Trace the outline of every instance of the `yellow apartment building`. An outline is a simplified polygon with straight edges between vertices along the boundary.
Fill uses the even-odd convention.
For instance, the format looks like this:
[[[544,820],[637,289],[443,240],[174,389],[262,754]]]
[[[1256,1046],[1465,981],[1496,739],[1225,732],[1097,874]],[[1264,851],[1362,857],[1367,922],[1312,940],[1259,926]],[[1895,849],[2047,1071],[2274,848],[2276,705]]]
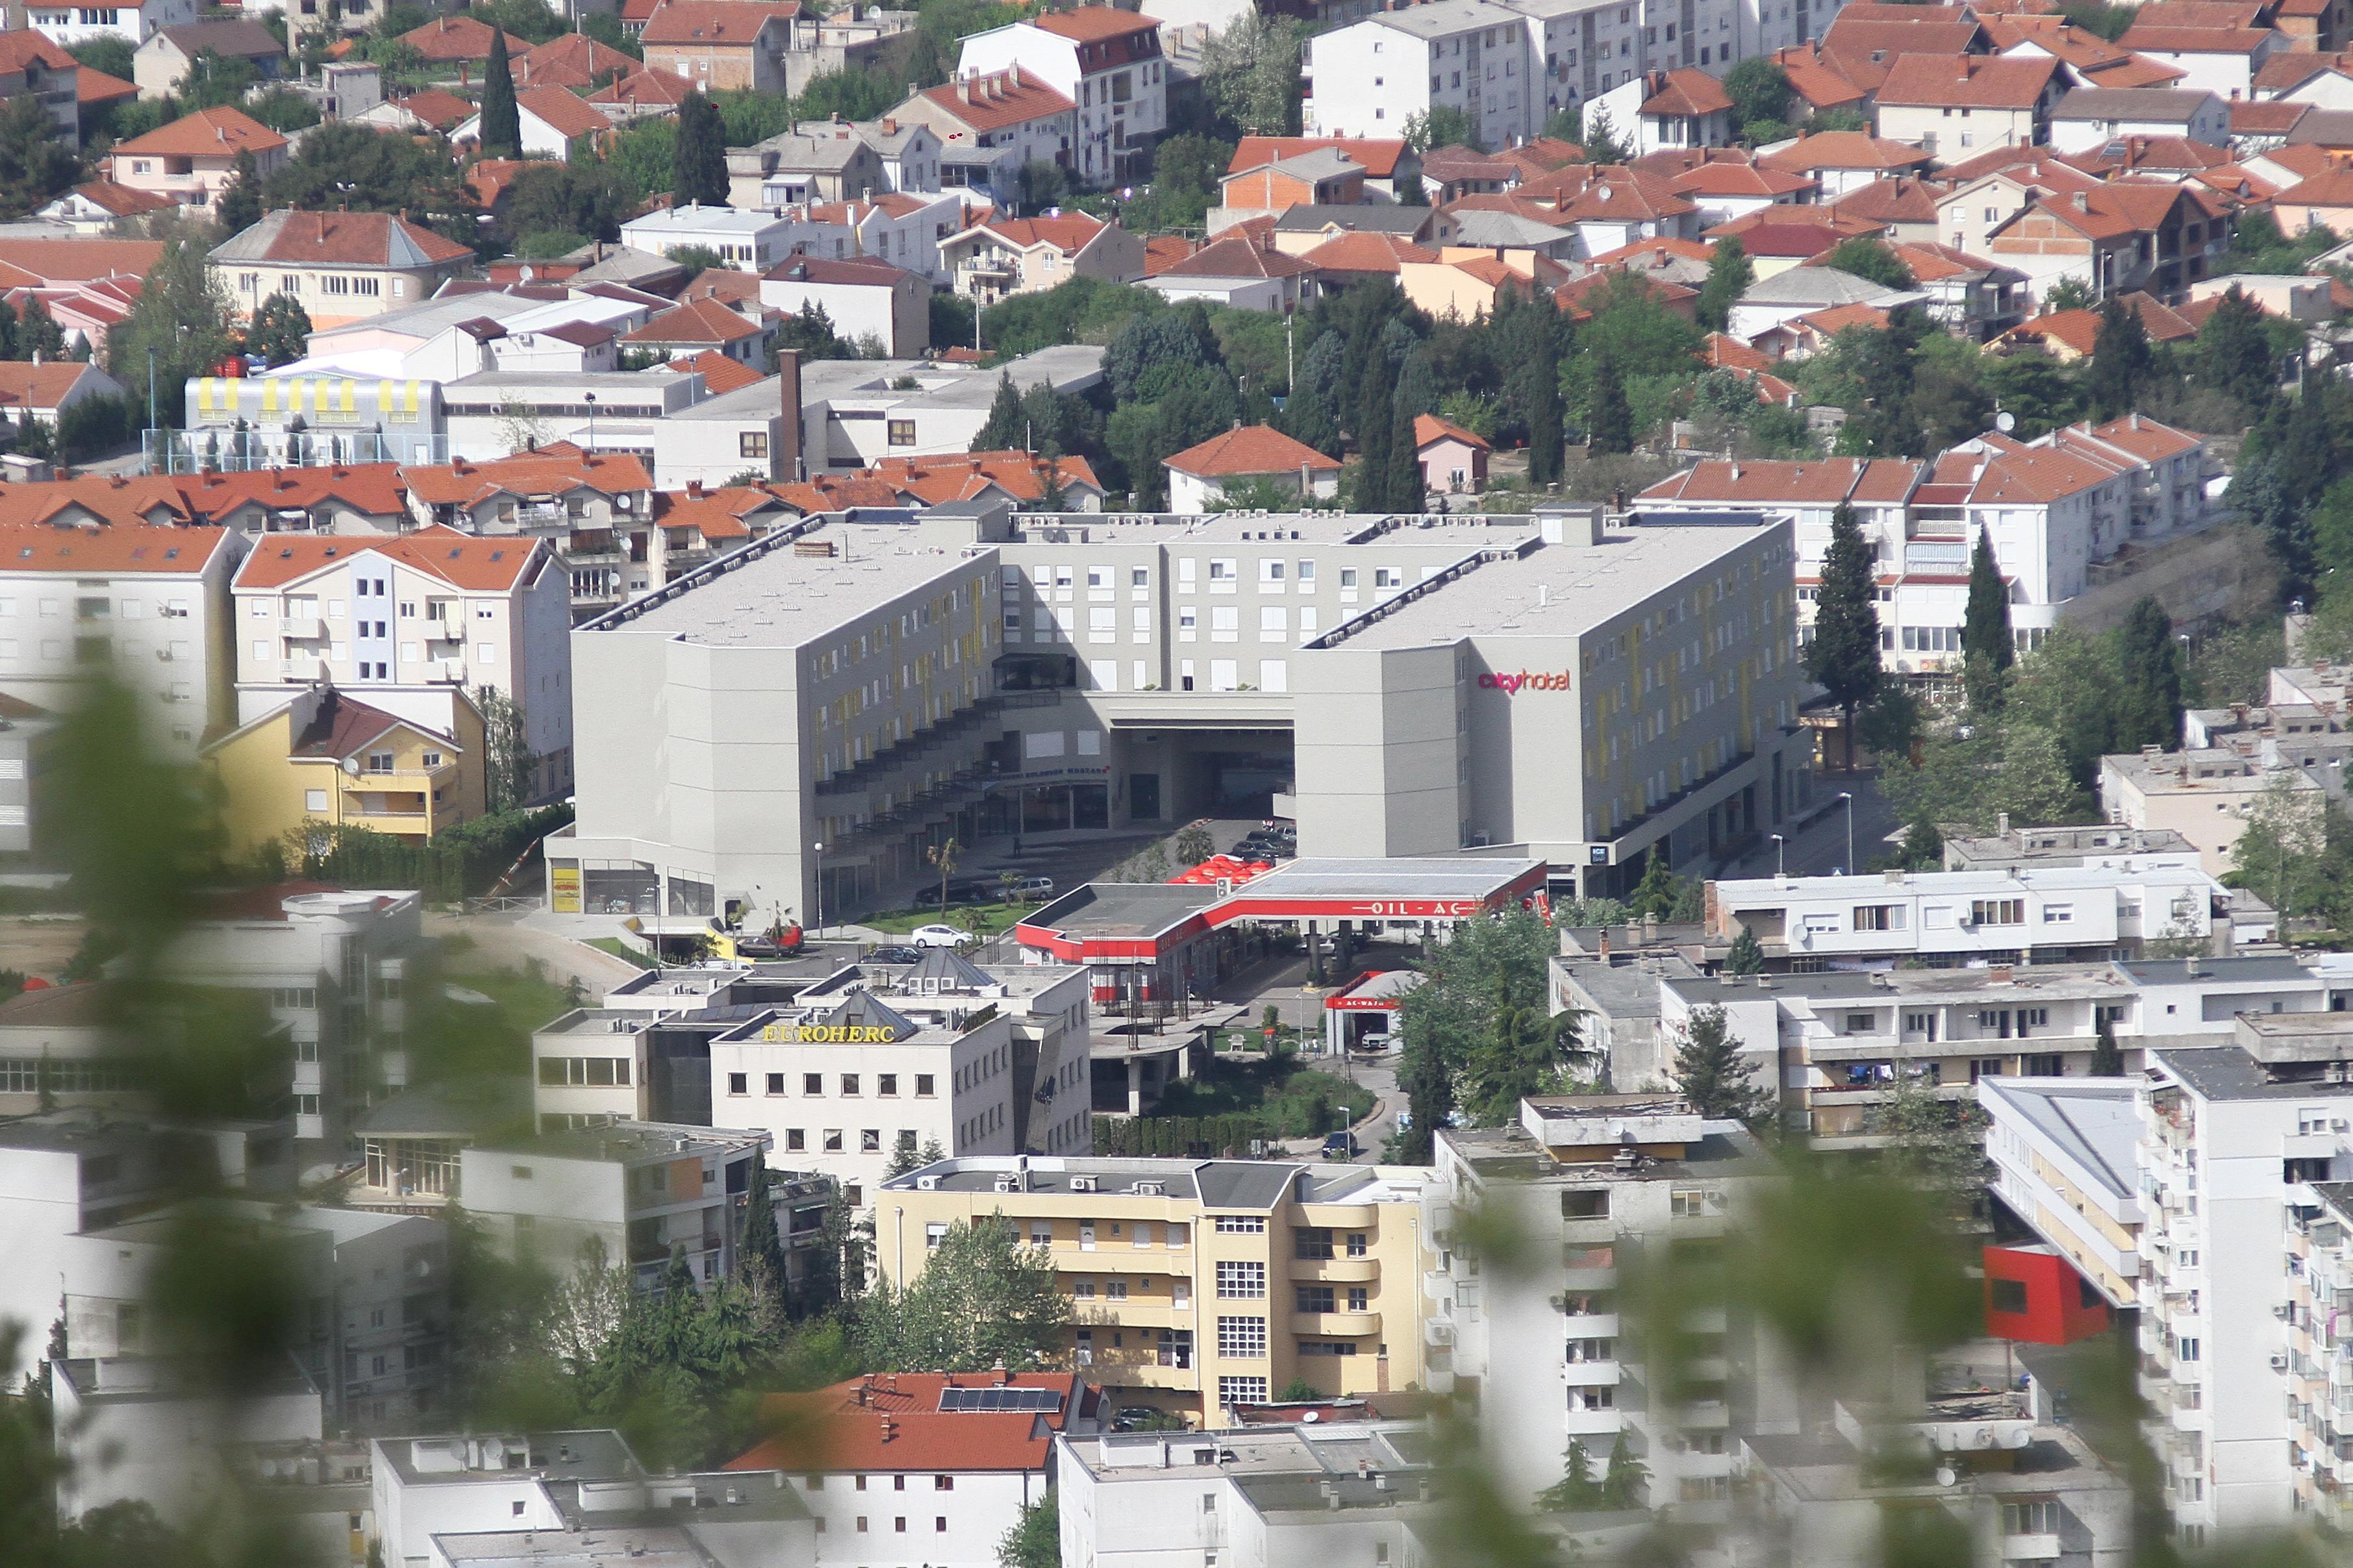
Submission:
[[[945,1160],[886,1182],[874,1195],[878,1268],[902,1286],[919,1276],[929,1252],[953,1226],[1001,1214],[1028,1243],[1046,1248],[1074,1309],[1060,1363],[1110,1390],[1115,1404],[1156,1406],[1215,1426],[1231,1405],[1271,1400],[1299,1378],[1329,1397],[1401,1389],[1422,1382],[1419,1279],[1423,1266],[1421,1205],[1428,1173],[1415,1169],[1255,1161],[980,1156]]]
[[[347,825],[426,840],[486,811],[485,739],[481,715],[463,692],[451,686],[426,693],[447,718],[439,726],[389,712],[322,682],[301,691],[203,749],[221,784],[223,823],[231,854],[241,854],[310,823]]]

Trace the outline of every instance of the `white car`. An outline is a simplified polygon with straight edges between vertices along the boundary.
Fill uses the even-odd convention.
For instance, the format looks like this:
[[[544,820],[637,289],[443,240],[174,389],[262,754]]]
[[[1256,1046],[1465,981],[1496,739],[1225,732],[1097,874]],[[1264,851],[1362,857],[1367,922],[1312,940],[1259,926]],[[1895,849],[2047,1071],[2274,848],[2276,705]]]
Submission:
[[[923,948],[960,948],[972,943],[976,940],[972,932],[945,923],[934,923],[919,927],[910,933],[909,939],[913,945]]]

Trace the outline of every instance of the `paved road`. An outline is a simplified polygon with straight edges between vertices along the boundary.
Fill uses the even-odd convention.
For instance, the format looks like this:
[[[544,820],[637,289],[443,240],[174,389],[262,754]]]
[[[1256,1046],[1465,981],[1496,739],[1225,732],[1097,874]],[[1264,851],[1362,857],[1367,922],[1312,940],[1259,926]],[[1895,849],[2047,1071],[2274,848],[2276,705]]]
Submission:
[[[1253,1018],[1268,1005],[1277,1005],[1284,1024],[1295,1026],[1303,1021],[1310,1032],[1321,1032],[1323,1013],[1321,1002],[1335,987],[1326,984],[1312,1000],[1302,992],[1307,972],[1303,955],[1271,962],[1242,973],[1216,993],[1218,1000],[1245,1005]],[[1310,1057],[1306,1065],[1345,1078],[1374,1091],[1377,1105],[1371,1120],[1358,1128],[1359,1163],[1377,1162],[1385,1141],[1394,1132],[1397,1114],[1406,1104],[1397,1084],[1397,1058],[1392,1053],[1376,1058]],[[1383,946],[1356,961],[1358,970],[1403,967],[1408,959],[1401,949]],[[1320,1140],[1295,1140],[1284,1144],[1286,1152],[1311,1155],[1320,1152]]]
[[[1816,816],[1807,826],[1791,834],[1786,847],[1786,870],[1792,875],[1826,875],[1840,868],[1853,871],[1893,848],[1889,840],[1899,829],[1893,812],[1880,794],[1875,777],[1861,773],[1849,775],[1832,773],[1820,775],[1816,785]],[[1778,850],[1769,838],[1725,870],[1727,875],[1770,876],[1776,869]],[[1834,803],[1841,792],[1854,795],[1852,849],[1854,864],[1849,864],[1847,807]]]

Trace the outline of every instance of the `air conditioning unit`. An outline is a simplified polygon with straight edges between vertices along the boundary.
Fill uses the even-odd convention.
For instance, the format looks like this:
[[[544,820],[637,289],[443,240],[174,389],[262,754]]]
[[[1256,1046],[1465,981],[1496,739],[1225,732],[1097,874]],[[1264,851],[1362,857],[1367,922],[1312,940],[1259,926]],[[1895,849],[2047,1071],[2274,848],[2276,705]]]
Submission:
[[[1000,1194],[1013,1193],[1018,1191],[1018,1183],[1011,1176],[998,1176],[993,1183],[994,1191]]]
[[[2273,1354],[2269,1359],[2269,1367],[2275,1372],[2285,1372],[2288,1366],[2288,1357],[2284,1353]]]
[[[2282,1303],[2274,1306],[2273,1312],[2275,1319],[2285,1321],[2293,1318],[2294,1308],[2291,1304]]]
[[[928,1191],[936,1190],[938,1184],[938,1177],[934,1175],[922,1175],[917,1177],[916,1184],[918,1190]]]
[[[1136,1195],[1160,1196],[1165,1194],[1165,1184],[1156,1181],[1140,1181],[1134,1184],[1132,1190]]]
[[[1097,1183],[1094,1177],[1088,1175],[1073,1175],[1068,1183],[1071,1191],[1077,1192],[1092,1192],[1096,1190]]]

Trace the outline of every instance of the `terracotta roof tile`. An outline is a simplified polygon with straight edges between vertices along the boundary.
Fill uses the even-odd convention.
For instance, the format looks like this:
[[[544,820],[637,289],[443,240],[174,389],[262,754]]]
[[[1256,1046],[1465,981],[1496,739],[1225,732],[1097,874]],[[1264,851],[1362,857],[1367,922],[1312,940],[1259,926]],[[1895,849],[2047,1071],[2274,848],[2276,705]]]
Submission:
[[[397,101],[400,107],[436,130],[447,131],[476,113],[476,106],[463,98],[437,89],[423,89]]]
[[[110,526],[92,529],[63,528],[22,523],[0,525],[0,574],[39,573],[92,575],[191,575],[201,573],[223,546],[231,531],[215,527]]]
[[[983,133],[1044,118],[1074,112],[1075,104],[1051,86],[1016,68],[924,89],[923,97],[975,132]],[[969,101],[962,94],[967,86],[970,90]]]
[[[1078,254],[1111,226],[1082,214],[1067,214],[1060,216],[1028,218],[993,218],[980,226],[1024,250],[1042,245],[1052,247],[1067,257]]]
[[[729,343],[759,335],[763,329],[725,305],[708,298],[688,301],[662,313],[625,335],[623,342],[661,343]]]
[[[1337,472],[1342,464],[1271,426],[1261,425],[1237,427],[1169,457],[1165,463],[1171,469],[1201,478],[1297,473],[1303,465],[1318,471]]]
[[[664,0],[649,17],[640,38],[646,46],[670,46],[752,47],[764,29],[773,21],[788,22],[801,14],[797,0]]]
[[[471,506],[501,494],[529,495],[563,494],[578,489],[610,495],[652,489],[652,481],[640,459],[628,454],[600,453],[591,458],[565,444],[492,461],[405,466],[399,477],[411,494],[431,505]]]
[[[770,378],[758,371],[716,351],[704,351],[684,359],[671,361],[666,368],[676,373],[694,373],[703,374],[707,393],[714,396],[739,390]]]
[[[1276,279],[1303,275],[1316,270],[1311,263],[1240,237],[1219,238],[1188,257],[1164,267],[1157,275],[1176,277]]]
[[[1368,178],[1391,179],[1408,144],[1401,139],[1269,136],[1246,135],[1240,140],[1226,173],[1230,175],[1308,153],[1326,149],[1343,152],[1364,168]]]
[[[1652,73],[1644,79],[1650,94],[1638,111],[1644,115],[1694,117],[1730,110],[1735,105],[1718,79],[1695,68],[1682,68],[1661,73]]]
[[[1050,1413],[940,1410],[944,1387],[983,1389],[997,1385],[997,1374],[896,1373],[850,1381],[811,1393],[770,1394],[762,1401],[761,1419],[774,1435],[724,1467],[733,1470],[783,1470],[796,1474],[813,1472],[930,1471],[934,1473],[1045,1471],[1051,1463],[1053,1436],[1100,1397],[1074,1373],[1012,1373],[1004,1381],[1012,1387],[1059,1389],[1065,1394],[1060,1410]]]
[[[225,105],[195,112],[118,145],[112,150],[116,155],[127,153],[163,156],[233,158],[240,150],[264,154],[288,146],[287,139],[235,107]]]
[[[1320,272],[1398,274],[1402,262],[1435,262],[1440,258],[1437,254],[1390,234],[1352,232],[1339,235],[1305,253],[1303,258]]]
[[[2116,41],[2129,50],[2179,54],[2250,55],[2266,47],[2276,35],[2271,29],[2204,29],[2158,26],[2137,22]]]
[[[516,95],[518,108],[533,114],[568,139],[592,135],[612,130],[612,122],[606,115],[570,90],[555,86],[541,86],[522,89]]]
[[[1791,145],[1758,159],[1764,166],[1796,173],[1810,173],[1820,170],[1896,170],[1925,166],[1934,159],[1915,146],[1873,137],[1860,132],[1827,132],[1803,136]]]
[[[1036,17],[1031,25],[1058,37],[1079,42],[1093,43],[1126,37],[1141,32],[1156,32],[1160,25],[1155,18],[1106,5],[1082,5],[1065,11],[1047,12]]]
[[[2027,110],[2032,108],[2051,87],[2060,62],[2049,57],[1976,57],[1911,54],[1896,58],[1878,90],[1877,100],[1883,105]]]
[[[489,59],[493,28],[470,16],[444,16],[400,36],[399,41],[417,48],[427,61],[439,64],[465,61],[480,62]],[[533,47],[529,40],[511,33],[505,35],[510,58],[527,55]]]
[[[1480,450],[1491,449],[1488,442],[1475,434],[1436,416],[1423,415],[1416,416],[1414,423],[1414,437],[1417,451],[1440,440],[1451,439]]]
[[[390,538],[272,532],[261,537],[237,574],[235,587],[256,589],[276,588],[360,554],[375,554],[395,560],[459,588],[484,591],[508,591],[522,582],[546,550],[543,542],[530,538],[468,534],[450,528],[435,526]],[[388,489],[397,483],[396,474],[385,474],[375,482]],[[368,465],[375,468],[392,468],[392,465]]]

